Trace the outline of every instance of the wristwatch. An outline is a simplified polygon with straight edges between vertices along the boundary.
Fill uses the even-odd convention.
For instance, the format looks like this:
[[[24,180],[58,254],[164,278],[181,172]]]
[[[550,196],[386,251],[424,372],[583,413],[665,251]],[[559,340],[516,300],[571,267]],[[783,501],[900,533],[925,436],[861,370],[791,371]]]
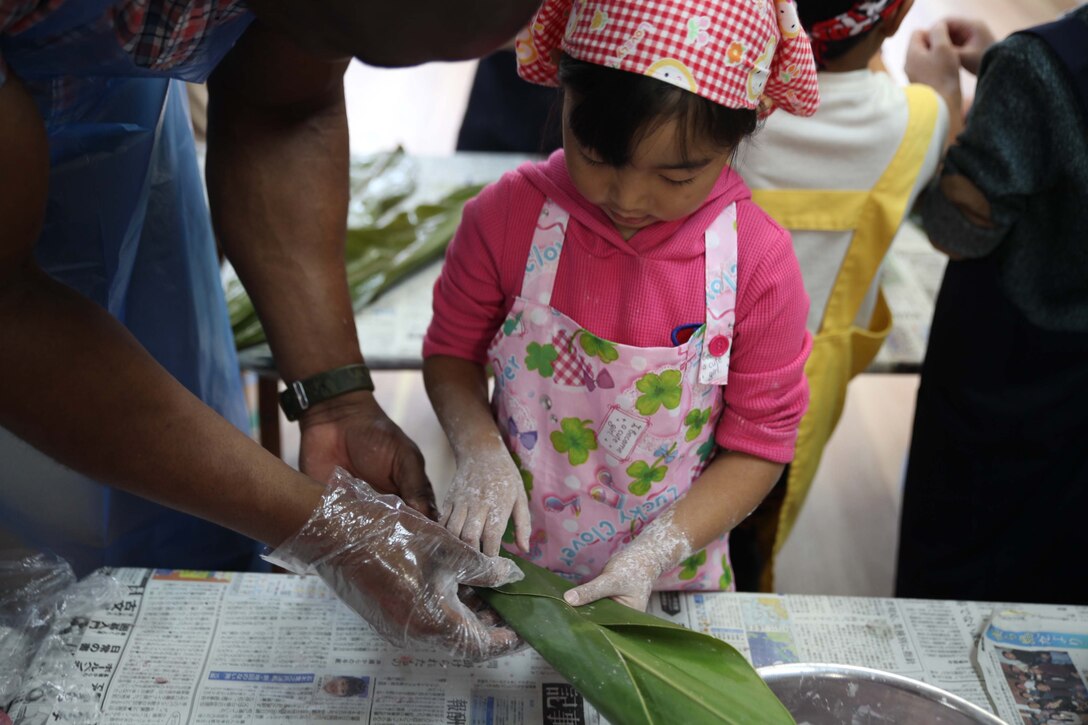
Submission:
[[[360,390],[371,391],[375,388],[366,364],[352,364],[314,375],[305,379],[289,383],[285,391],[280,394],[280,405],[289,421],[296,421],[304,411],[312,406],[349,392]]]

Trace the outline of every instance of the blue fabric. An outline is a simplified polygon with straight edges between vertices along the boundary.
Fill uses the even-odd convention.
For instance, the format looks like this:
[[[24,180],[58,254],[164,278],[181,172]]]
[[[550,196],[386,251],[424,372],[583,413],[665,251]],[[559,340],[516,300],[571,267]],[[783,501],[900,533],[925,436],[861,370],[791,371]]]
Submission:
[[[248,424],[236,355],[221,286],[215,244],[189,123],[184,85],[166,78],[127,77],[123,58],[93,67],[104,75],[80,76],[81,58],[103,57],[108,38],[90,35],[87,44],[66,43],[54,54],[48,42],[108,2],[66,2],[54,16],[33,27],[37,47],[28,33],[3,48],[5,59],[32,91],[63,85],[67,97],[76,99],[59,113],[48,91],[34,93],[46,119],[51,159],[47,217],[34,255],[47,273],[92,299],[125,325],[157,360],[187,388],[245,432]],[[9,436],[0,438],[0,456],[6,461],[0,487],[0,525],[17,534],[27,545],[53,550],[70,561],[80,575],[103,564],[216,569],[248,568],[257,562],[258,544],[215,525],[95,483],[59,467]],[[190,78],[204,77],[235,41],[246,23],[234,23],[231,34],[216,34],[220,46],[197,55],[194,66],[177,73]],[[50,80],[70,67],[75,72]]]

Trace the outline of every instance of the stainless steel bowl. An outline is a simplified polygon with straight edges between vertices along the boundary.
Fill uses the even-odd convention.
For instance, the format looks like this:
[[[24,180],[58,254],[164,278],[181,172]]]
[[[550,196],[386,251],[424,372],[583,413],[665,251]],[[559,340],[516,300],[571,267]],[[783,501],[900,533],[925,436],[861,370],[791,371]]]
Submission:
[[[950,725],[1002,725],[1003,721],[964,699],[928,684],[895,674],[862,667],[827,664],[788,664],[759,668],[758,672],[783,703],[799,724],[820,725],[888,725],[892,723],[910,723]]]

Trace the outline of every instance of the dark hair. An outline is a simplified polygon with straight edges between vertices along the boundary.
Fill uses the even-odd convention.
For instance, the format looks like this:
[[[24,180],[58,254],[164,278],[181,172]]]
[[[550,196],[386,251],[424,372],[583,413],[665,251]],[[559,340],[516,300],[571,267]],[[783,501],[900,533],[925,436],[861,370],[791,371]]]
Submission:
[[[812,27],[817,23],[837,17],[858,4],[858,0],[797,0],[796,4],[800,22],[807,33],[811,32]],[[882,18],[866,31],[840,40],[830,41],[824,44],[822,50],[816,59],[818,66],[822,67],[824,61],[833,60],[842,56],[857,45],[883,22]]]
[[[734,150],[743,138],[753,133],[759,124],[757,110],[727,108],[695,94],[651,77],[580,61],[563,53],[559,66],[559,76],[567,102],[573,103],[569,113],[569,128],[580,144],[600,155],[605,164],[623,166],[629,163],[635,145],[646,135],[668,120],[675,119],[680,127],[688,129],[681,146],[686,156],[687,145],[697,139],[706,138],[719,147]]]

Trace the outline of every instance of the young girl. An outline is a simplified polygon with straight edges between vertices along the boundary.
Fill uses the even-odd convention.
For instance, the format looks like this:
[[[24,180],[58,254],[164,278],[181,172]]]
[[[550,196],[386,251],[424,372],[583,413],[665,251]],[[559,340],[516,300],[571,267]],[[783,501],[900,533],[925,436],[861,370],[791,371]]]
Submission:
[[[566,594],[572,606],[607,597],[644,610],[652,589],[729,589],[732,585],[726,534],[761,502],[792,455],[797,425],[808,401],[803,366],[811,343],[804,327],[808,304],[789,236],[750,201],[748,190],[729,164],[738,142],[756,128],[758,114],[776,106],[805,115],[815,110],[817,91],[811,51],[790,3],[770,0],[612,0],[592,3],[548,0],[518,42],[519,72],[530,81],[563,86],[563,149],[541,164],[527,164],[487,188],[467,207],[435,289],[434,318],[424,343],[424,377],[430,397],[455,452],[458,468],[445,502],[443,524],[465,541],[495,555],[511,517],[515,544],[528,558],[582,584]],[[488,407],[485,367],[495,376],[494,398]]]

